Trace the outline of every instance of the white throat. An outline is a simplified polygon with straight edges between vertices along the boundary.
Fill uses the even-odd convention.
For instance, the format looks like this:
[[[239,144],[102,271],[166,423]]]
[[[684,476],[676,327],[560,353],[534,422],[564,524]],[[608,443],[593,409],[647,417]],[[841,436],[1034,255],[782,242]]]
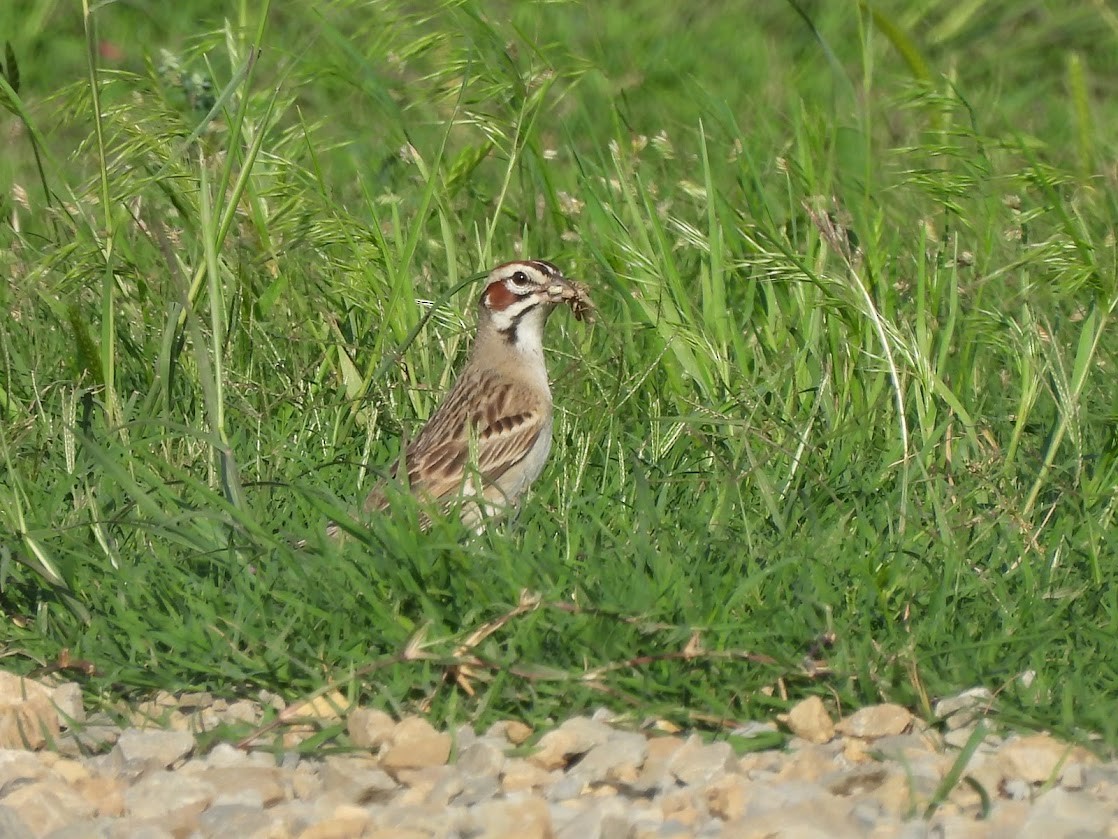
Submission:
[[[549,391],[543,344],[544,326],[553,306],[527,299],[504,310],[492,312],[482,308],[478,335],[472,353],[474,357],[503,359],[503,363],[510,366],[508,372],[533,383]]]

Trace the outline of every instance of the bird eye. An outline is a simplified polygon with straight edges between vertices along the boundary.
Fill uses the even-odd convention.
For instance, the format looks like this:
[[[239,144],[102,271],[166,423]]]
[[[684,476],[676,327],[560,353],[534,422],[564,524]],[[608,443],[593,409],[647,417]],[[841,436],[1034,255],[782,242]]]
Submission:
[[[525,287],[529,285],[530,281],[526,273],[518,270],[512,275],[511,280],[514,285],[520,287]]]

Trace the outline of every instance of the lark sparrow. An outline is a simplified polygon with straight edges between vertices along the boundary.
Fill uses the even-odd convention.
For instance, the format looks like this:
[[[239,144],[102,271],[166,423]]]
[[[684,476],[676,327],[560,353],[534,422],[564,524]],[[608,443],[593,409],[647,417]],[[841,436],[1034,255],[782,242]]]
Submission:
[[[542,343],[544,325],[557,304],[568,302],[578,320],[588,319],[593,311],[585,285],[565,278],[555,265],[541,260],[507,262],[493,269],[478,304],[477,334],[467,362],[447,396],[388,474],[427,505],[448,508],[461,498],[460,515],[464,525],[481,530],[490,516],[514,505],[541,473],[551,447],[553,408]],[[366,514],[387,508],[388,500],[383,481],[371,490],[363,506]],[[430,526],[430,516],[421,512],[421,527]]]

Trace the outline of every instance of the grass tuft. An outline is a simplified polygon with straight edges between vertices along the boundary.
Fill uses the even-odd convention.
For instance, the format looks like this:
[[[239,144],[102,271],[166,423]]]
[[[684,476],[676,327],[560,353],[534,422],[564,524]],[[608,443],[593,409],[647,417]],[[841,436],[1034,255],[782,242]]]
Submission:
[[[93,663],[90,692],[130,698],[160,689],[305,696],[332,690],[397,711],[423,708],[448,723],[519,717],[538,723],[604,704],[632,715],[706,727],[766,716],[811,693],[843,710],[888,698],[928,714],[932,699],[984,684],[1004,721],[1118,742],[1108,703],[1116,685],[1114,362],[1118,276],[1113,135],[1114,22],[1098,5],[1062,11],[1031,2],[982,16],[944,4],[774,5],[745,14],[731,2],[681,12],[648,0],[598,8],[574,3],[510,4],[501,15],[470,1],[430,8],[336,0],[308,9],[201,1],[147,15],[117,3],[72,10],[39,0],[0,14],[11,43],[0,66],[7,153],[0,160],[0,296],[8,316],[0,333],[0,576],[8,665],[28,672],[74,660]],[[547,338],[558,411],[552,462],[517,520],[474,540],[451,522],[419,535],[405,499],[396,516],[358,522],[351,509],[447,390],[467,350],[480,271],[516,255],[550,258],[591,285],[601,318],[592,328],[557,313]],[[339,546],[321,535],[327,519],[341,520],[352,536]]]

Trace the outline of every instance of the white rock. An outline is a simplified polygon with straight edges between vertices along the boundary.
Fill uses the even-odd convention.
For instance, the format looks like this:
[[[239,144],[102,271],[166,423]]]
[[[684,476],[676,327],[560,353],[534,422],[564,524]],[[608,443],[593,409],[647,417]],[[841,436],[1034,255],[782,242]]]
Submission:
[[[158,765],[165,768],[173,765],[193,751],[195,744],[193,735],[185,731],[171,731],[128,729],[121,733],[116,746],[125,762],[134,761]]]
[[[31,679],[25,678],[0,670],[0,749],[42,748],[48,741],[53,742],[57,740],[60,728],[60,720],[53,701],[50,689]]]

